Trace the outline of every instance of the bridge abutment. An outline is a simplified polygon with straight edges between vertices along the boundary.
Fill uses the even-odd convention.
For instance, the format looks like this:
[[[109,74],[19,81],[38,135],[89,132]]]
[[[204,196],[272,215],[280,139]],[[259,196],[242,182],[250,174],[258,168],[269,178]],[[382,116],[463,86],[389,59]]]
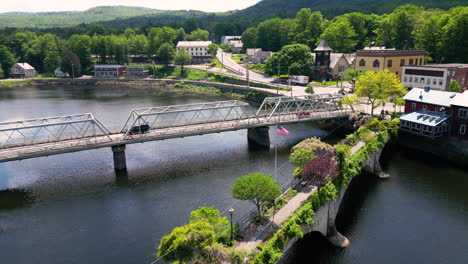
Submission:
[[[247,134],[249,147],[260,148],[268,148],[270,147],[269,128],[268,126],[264,126],[260,127],[248,128],[248,132]]]
[[[125,152],[126,146],[124,145],[115,145],[110,148],[112,148],[114,165],[114,169],[117,170],[126,170],[127,166],[126,165],[126,159]]]
[[[374,174],[381,178],[386,178],[390,177],[390,174],[384,172],[381,167],[380,162],[380,157],[382,152],[381,148],[379,151],[372,153],[368,160],[366,162],[363,169],[367,172]]]

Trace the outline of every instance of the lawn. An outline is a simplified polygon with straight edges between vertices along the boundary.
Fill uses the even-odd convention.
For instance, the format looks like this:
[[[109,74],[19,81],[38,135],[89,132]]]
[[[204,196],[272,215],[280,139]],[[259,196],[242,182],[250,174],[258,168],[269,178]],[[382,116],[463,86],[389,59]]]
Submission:
[[[265,74],[265,64],[249,64],[249,68],[250,70],[264,74]]]
[[[155,77],[158,78],[169,78],[173,79],[178,78],[185,78],[189,80],[204,80],[208,77],[208,73],[204,71],[194,69],[186,68],[184,66],[184,71],[181,75],[181,69],[180,67],[170,66],[162,66],[159,65],[155,66]]]
[[[233,54],[231,58],[237,63],[244,63],[244,61],[241,61],[241,58],[245,57],[245,54]]]
[[[321,82],[312,82],[313,85],[320,86],[330,86],[339,84],[342,81],[329,81],[324,84]]]

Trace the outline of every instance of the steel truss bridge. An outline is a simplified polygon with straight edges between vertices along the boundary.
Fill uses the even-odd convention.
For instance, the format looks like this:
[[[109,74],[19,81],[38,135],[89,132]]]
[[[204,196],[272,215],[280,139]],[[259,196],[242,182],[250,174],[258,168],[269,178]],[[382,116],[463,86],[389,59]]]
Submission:
[[[271,126],[279,123],[283,124],[344,117],[349,113],[340,106],[341,95],[322,94],[318,95],[270,97],[265,99],[258,110],[244,102],[236,100],[182,105],[163,106],[133,109],[120,131],[110,131],[90,113],[56,117],[52,117],[0,123],[0,162],[4,162],[107,147],[111,147],[114,152],[114,164],[117,169],[125,168],[125,145],[144,142],[246,129],[252,129]]]

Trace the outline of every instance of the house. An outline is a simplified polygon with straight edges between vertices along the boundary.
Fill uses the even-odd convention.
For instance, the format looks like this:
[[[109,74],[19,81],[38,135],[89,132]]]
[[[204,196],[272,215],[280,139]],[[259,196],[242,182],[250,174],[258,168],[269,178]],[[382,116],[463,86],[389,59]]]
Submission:
[[[355,68],[360,71],[373,71],[378,72],[386,69],[391,72],[399,76],[402,76],[403,66],[413,65],[416,66],[425,64],[425,59],[426,53],[424,49],[400,49],[381,47],[364,47],[366,48],[356,51]]]
[[[452,113],[452,117],[451,136],[464,140],[468,140],[468,91],[464,91],[463,93],[457,96],[451,102]]]
[[[211,60],[211,55],[208,51],[208,46],[213,43],[210,41],[179,41],[176,47],[177,51],[181,49],[185,49],[189,54],[192,58],[191,62],[194,63],[202,63],[207,62]]]
[[[242,36],[222,36],[221,39],[221,44],[226,43],[228,43],[232,40],[241,40],[242,38]]]
[[[450,135],[451,133],[451,129],[455,122],[451,122],[456,114],[452,105],[455,102],[459,102],[460,101],[463,106],[463,99],[458,99],[463,94],[459,93],[440,91],[428,88],[422,89],[418,88],[414,88],[403,97],[406,100],[405,105],[405,114],[400,117],[400,129],[407,132],[418,135],[428,137],[433,139],[438,137]],[[464,112],[462,110],[462,117],[464,116]],[[457,124],[461,124],[459,121]]]
[[[243,46],[243,44],[241,40],[231,40],[230,39],[229,44],[231,47],[233,53],[240,53],[241,50]]]
[[[264,63],[266,59],[272,55],[274,53],[270,51],[262,51],[262,49],[260,48],[253,48],[251,49],[247,49],[246,52],[247,59],[252,63],[257,64]]]
[[[13,65],[10,71],[10,77],[13,78],[23,78],[34,77],[37,73],[35,69],[30,65],[27,63],[15,63],[17,64]]]
[[[144,65],[127,65],[126,68],[125,74],[126,78],[139,78],[137,79],[143,78],[147,78],[149,75],[149,70],[148,66]]]
[[[340,79],[342,74],[348,70],[349,68],[353,68],[354,64],[355,54],[334,53],[330,53],[330,57],[329,58],[330,64],[327,70],[327,79]],[[316,53],[312,53],[312,56],[315,62]]]
[[[456,80],[464,90],[468,89],[468,64],[460,64],[453,63],[449,64],[439,64],[412,66],[403,66],[402,84],[406,87],[417,87],[421,88],[428,87],[432,89],[447,91],[452,80]]]
[[[59,67],[54,70],[54,75],[57,77],[62,78],[69,77],[69,74],[65,72],[65,73],[61,71],[61,68]]]
[[[125,66],[121,65],[94,65],[94,67],[95,77],[102,78],[117,78],[123,76],[125,72],[126,68]]]

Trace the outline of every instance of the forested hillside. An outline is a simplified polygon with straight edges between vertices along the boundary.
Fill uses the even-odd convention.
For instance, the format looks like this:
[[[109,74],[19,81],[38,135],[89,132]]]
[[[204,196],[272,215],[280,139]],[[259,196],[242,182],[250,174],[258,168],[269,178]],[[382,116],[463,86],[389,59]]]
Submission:
[[[100,21],[105,21],[158,13],[165,12],[165,11],[147,8],[139,7],[115,6],[99,6],[82,12],[78,11],[58,12],[50,12],[30,13],[20,12],[0,13],[0,28],[5,27],[35,28],[64,27],[77,25],[83,23],[90,23]]]

